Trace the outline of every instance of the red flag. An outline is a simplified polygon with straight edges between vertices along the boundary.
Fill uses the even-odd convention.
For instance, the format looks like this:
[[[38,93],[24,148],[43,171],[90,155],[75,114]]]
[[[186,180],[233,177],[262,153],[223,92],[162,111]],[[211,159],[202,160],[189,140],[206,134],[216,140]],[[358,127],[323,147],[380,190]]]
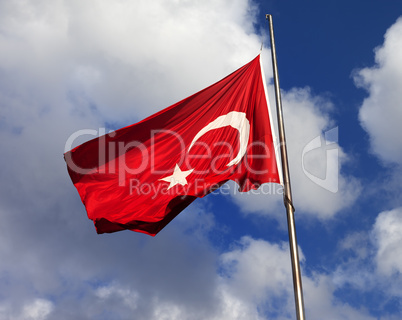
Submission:
[[[198,197],[202,197],[211,192],[229,180],[237,181],[241,191],[256,189],[263,183],[271,182],[280,183],[271,125],[261,64],[259,55],[255,59],[215,84],[139,122],[84,143],[65,154],[69,174],[86,208],[89,218],[93,220],[98,233],[113,232],[126,229],[155,235],[179,213]]]

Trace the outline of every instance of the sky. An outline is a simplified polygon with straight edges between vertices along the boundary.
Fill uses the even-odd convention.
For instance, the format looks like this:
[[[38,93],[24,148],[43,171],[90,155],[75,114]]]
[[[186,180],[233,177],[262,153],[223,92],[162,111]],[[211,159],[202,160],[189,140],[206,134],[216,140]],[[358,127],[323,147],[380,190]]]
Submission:
[[[68,175],[63,154],[72,136],[89,129],[100,133],[132,124],[214,83],[253,59],[263,46],[262,55],[271,105],[275,106],[266,13],[273,15],[296,223],[302,274],[306,319],[397,320],[402,313],[402,204],[400,181],[402,176],[401,102],[402,98],[402,2],[390,0],[321,1],[183,0],[164,1],[92,0],[0,0],[0,319],[124,319],[171,320],[295,319],[295,312],[286,218],[280,186],[267,184],[257,192],[240,194],[233,183],[227,183],[220,191],[194,202],[155,237],[129,231],[98,235]],[[80,135],[77,144],[94,137]]]

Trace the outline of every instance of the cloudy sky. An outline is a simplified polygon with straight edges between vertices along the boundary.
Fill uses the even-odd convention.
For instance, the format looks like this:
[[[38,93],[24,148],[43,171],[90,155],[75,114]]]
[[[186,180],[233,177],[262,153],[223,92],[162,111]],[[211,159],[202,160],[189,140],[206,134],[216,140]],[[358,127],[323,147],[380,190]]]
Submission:
[[[220,192],[196,201],[155,237],[128,231],[98,236],[68,176],[63,156],[70,137],[80,130],[90,129],[99,132],[132,124],[210,85],[253,59],[259,52],[263,41],[263,57],[272,106],[274,101],[266,12],[273,14],[297,227],[307,319],[397,320],[402,312],[402,203],[400,181],[402,177],[402,145],[401,132],[402,110],[402,3],[398,1],[299,1],[205,0],[136,0],[0,0],[0,319],[148,319],[214,319],[295,319],[294,303],[285,213],[280,188],[267,184],[258,192],[242,194],[230,183]]]

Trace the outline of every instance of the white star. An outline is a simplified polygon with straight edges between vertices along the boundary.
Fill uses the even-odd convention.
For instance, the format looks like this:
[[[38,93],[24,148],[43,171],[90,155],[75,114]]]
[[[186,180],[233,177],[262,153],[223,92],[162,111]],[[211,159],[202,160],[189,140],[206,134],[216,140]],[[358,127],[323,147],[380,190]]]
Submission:
[[[170,182],[170,184],[167,189],[168,190],[177,184],[179,184],[183,186],[187,184],[187,182],[186,177],[191,174],[191,173],[194,169],[189,170],[185,171],[181,171],[177,163],[176,165],[173,174],[164,178],[158,179],[160,180],[168,182]]]

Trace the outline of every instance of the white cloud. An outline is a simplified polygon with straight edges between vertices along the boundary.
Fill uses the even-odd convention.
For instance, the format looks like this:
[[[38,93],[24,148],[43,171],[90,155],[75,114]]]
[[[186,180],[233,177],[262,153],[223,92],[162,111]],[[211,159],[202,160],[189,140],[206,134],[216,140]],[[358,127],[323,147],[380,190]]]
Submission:
[[[368,311],[363,308],[355,308],[346,302],[336,299],[334,293],[337,288],[333,283],[331,275],[323,275],[317,274],[312,277],[304,277],[305,298],[308,303],[308,310],[306,310],[306,318],[313,319],[325,319],[372,320],[377,319],[371,316]]]
[[[359,112],[359,118],[363,128],[369,133],[372,150],[379,158],[387,163],[395,163],[402,164],[402,142],[400,138],[400,122],[402,118],[402,108],[399,106],[402,99],[402,93],[400,89],[402,85],[402,63],[400,58],[402,54],[402,18],[399,18],[394,25],[389,28],[385,35],[385,39],[383,45],[375,49],[375,60],[376,64],[370,68],[365,68],[357,72],[355,76],[355,81],[358,86],[366,89],[368,93],[368,97],[364,100]]]
[[[16,304],[15,302],[11,303],[4,303],[0,304],[0,315],[1,319],[26,320],[44,320],[49,319],[54,309],[54,304],[50,301],[45,299],[35,298],[37,299],[32,299],[21,305],[21,311],[11,305]]]
[[[49,301],[41,299],[36,299],[35,301],[30,304],[26,305],[23,307],[23,311],[21,319],[43,320],[48,319],[48,315],[52,312],[53,308],[53,304]]]
[[[274,300],[269,298],[268,293],[278,296],[284,295],[292,286],[290,270],[290,259],[287,244],[283,243],[279,245],[275,244],[271,244],[262,240],[255,240],[248,237],[241,238],[238,248],[226,253],[221,256],[222,265],[224,270],[224,275],[228,278],[228,282],[234,295],[242,298],[242,300],[254,301],[258,303],[262,303],[266,300]]]
[[[402,208],[400,207],[389,211],[385,211],[380,213],[377,218],[373,230],[373,234],[377,251],[376,252],[376,262],[379,272],[388,276],[395,274],[402,274],[402,249],[401,245],[402,241]]]
[[[339,243],[338,249],[344,252],[336,252],[335,256],[339,255],[344,257],[340,263],[334,265],[334,270],[330,273],[332,292],[338,289],[345,290],[350,294],[362,297],[378,296],[382,296],[382,299],[378,299],[378,303],[372,310],[383,310],[387,309],[386,304],[399,299],[402,297],[402,264],[400,244],[402,240],[400,233],[402,226],[402,208],[399,207],[389,211],[384,211],[380,213],[371,228],[366,231],[360,231],[352,233]],[[396,319],[391,313],[383,318],[387,319]]]
[[[125,1],[109,2],[95,0],[89,1],[60,1],[21,2],[1,3],[2,16],[0,41],[2,49],[0,65],[8,76],[2,79],[2,87],[18,92],[19,96],[25,96],[32,106],[32,97],[41,104],[42,108],[65,108],[64,102],[73,103],[82,115],[85,107],[111,121],[120,122],[127,117],[138,120],[209,85],[250,60],[258,53],[260,41],[253,29],[255,9],[253,3],[247,0],[229,1],[225,0],[188,2],[140,1],[130,3]]]
[[[308,89],[295,89],[285,94],[283,98],[285,123],[288,138],[287,140],[293,191],[295,200],[295,206],[322,219],[330,218],[342,209],[351,205],[356,199],[360,192],[359,182],[352,176],[343,174],[341,170],[343,165],[348,161],[348,157],[344,152],[339,144],[336,129],[336,125],[330,117],[331,103],[321,97],[312,95]],[[319,147],[303,154],[303,150],[312,140],[335,128],[334,136],[329,136]],[[305,170],[322,180],[329,179],[329,185],[337,186],[334,190],[327,190],[325,183],[320,185],[313,181],[306,175]],[[304,157],[304,168],[302,167],[303,155]],[[337,153],[330,152],[335,149]]]
[[[288,243],[275,244],[260,240],[245,237],[239,242],[239,246],[228,252],[222,254],[221,258],[223,269],[222,285],[225,290],[225,294],[230,297],[230,301],[242,301],[242,306],[252,305],[255,309],[249,311],[252,316],[246,318],[259,319],[255,314],[256,310],[262,311],[268,315],[266,319],[294,319],[294,297]],[[310,276],[303,275],[303,288],[307,319],[327,319],[374,320],[375,318],[370,316],[367,310],[355,307],[335,297],[335,292],[339,287],[333,282],[333,275],[314,273]],[[300,252],[302,266],[304,262],[304,253]]]
[[[361,187],[359,181],[352,176],[343,174],[342,168],[350,158],[338,143],[338,130],[342,130],[342,127],[337,127],[330,116],[333,106],[326,98],[313,95],[307,87],[303,89],[295,89],[282,93],[284,116],[291,181],[295,207],[298,212],[298,216],[313,217],[324,221],[335,216],[338,212],[354,203],[360,193]],[[280,221],[283,216],[283,203],[282,196],[277,187],[270,188],[266,186],[265,190],[248,195],[235,195],[234,199],[244,211],[261,213],[273,216]],[[274,96],[273,92],[270,96],[272,101]],[[325,141],[319,141],[322,135]]]
[[[346,251],[346,250],[350,251],[356,256],[360,259],[365,259],[369,254],[367,246],[367,244],[369,241],[369,237],[367,233],[365,232],[357,232],[347,235],[345,238],[340,241],[339,245],[339,249],[342,250]]]
[[[125,305],[130,308],[134,310],[138,307],[138,302],[139,296],[138,292],[133,291],[128,288],[122,288],[118,285],[112,284],[113,285],[99,287],[95,291],[95,295],[103,301],[106,305],[108,302],[107,300],[117,299]]]

